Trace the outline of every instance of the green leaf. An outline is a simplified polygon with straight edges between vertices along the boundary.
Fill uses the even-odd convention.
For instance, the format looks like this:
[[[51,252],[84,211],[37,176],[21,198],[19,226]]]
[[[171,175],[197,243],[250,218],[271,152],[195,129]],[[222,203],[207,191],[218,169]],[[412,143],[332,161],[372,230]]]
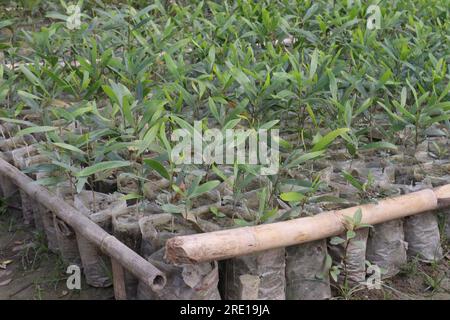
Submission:
[[[345,179],[357,189],[360,191],[363,191],[363,184],[360,182],[349,173],[345,171],[342,172],[342,173]]]
[[[133,127],[135,126],[134,119],[132,112],[132,107],[129,103],[129,101],[127,97],[125,96],[123,97],[122,98],[122,110],[124,117],[129,125]]]
[[[122,200],[126,200],[124,201],[128,200],[141,199],[143,198],[143,196],[133,192],[134,193],[131,193],[124,195],[119,198]]]
[[[10,26],[14,24],[14,20],[10,19],[6,20],[4,20],[0,21],[0,29],[3,28]]]
[[[380,149],[386,149],[397,150],[398,148],[394,144],[387,142],[382,141],[378,142],[375,142],[366,144],[361,147],[361,149],[365,150]]]
[[[355,231],[351,230],[349,230],[346,232],[346,236],[347,240],[350,240],[356,237],[356,235]]]
[[[130,166],[132,164],[128,161],[104,161],[106,162],[101,162],[93,165],[89,167],[85,168],[76,174],[76,176],[81,177],[86,176],[90,176],[99,172],[100,172],[117,168],[122,167]]]
[[[24,129],[21,130],[16,133],[16,136],[21,136],[29,134],[46,132],[53,131],[58,129],[57,127],[49,126],[33,126],[35,127],[31,127]]]
[[[305,197],[304,195],[298,192],[288,192],[280,194],[280,198],[284,201],[291,202],[296,202],[301,201],[306,198]]]
[[[216,208],[218,207],[210,207],[210,210],[216,217],[221,218],[226,217],[226,215],[221,212]]]
[[[274,120],[270,121],[266,123],[259,127],[261,128],[258,129],[263,129],[268,130],[272,128],[274,126],[280,121],[278,120]]]
[[[403,87],[401,93],[401,101],[400,103],[403,108],[406,104],[407,98],[407,88],[405,87]]]
[[[210,65],[210,67],[211,69],[215,62],[215,47],[216,46],[212,45],[209,50],[208,54],[208,58]]]
[[[116,95],[111,87],[107,85],[103,85],[102,88],[104,92],[105,92],[112,102],[119,103],[118,99]]]
[[[325,271],[326,271],[330,270],[332,266],[332,257],[328,254],[327,253],[324,267]]]
[[[42,100],[41,98],[35,95],[24,91],[18,90],[18,92],[17,92],[20,97],[26,98],[34,100]]]
[[[310,160],[314,159],[322,155],[325,151],[323,150],[321,151],[312,152],[304,154],[303,154],[296,158],[295,158],[287,164],[286,168],[291,168]]]
[[[208,102],[209,110],[210,108],[211,113],[218,122],[222,121],[221,120],[220,116],[217,109],[216,105],[214,101],[211,97],[209,97]]]
[[[165,55],[164,53],[164,59],[168,69],[171,74],[175,77],[179,77],[178,67],[170,55],[166,53]]]
[[[358,208],[353,217],[354,224],[357,226],[361,223],[362,217],[362,212],[361,208]]]
[[[0,117],[0,120],[3,121],[11,123],[19,124],[20,125],[33,126],[35,125],[31,122],[23,120],[16,119],[12,119],[3,117]]]
[[[340,270],[336,267],[333,267],[330,271],[330,275],[332,278],[334,282],[338,282],[338,275],[340,274]]]
[[[332,72],[331,70],[327,70],[327,74],[329,78],[329,81],[330,91],[333,99],[337,101],[338,88],[337,83],[335,76]]]
[[[153,159],[145,159],[143,160],[145,164],[156,171],[163,177],[168,180],[170,180],[170,176],[168,172],[161,163]]]
[[[139,144],[139,149],[137,153],[139,155],[142,153],[153,143],[157,136],[159,129],[159,125],[155,125],[149,129],[142,140]]]
[[[35,85],[39,85],[41,82],[39,78],[37,78],[37,76],[28,69],[25,65],[21,64],[19,67],[19,68],[26,77],[31,83]]]
[[[251,223],[246,221],[242,219],[234,219],[234,223],[239,226],[244,227],[253,225]]]
[[[347,128],[340,128],[328,133],[328,134],[321,138],[314,146],[311,151],[316,152],[314,151],[319,151],[324,149],[330,144],[339,136],[349,131],[351,129]]]
[[[338,245],[343,243],[347,240],[345,240],[339,237],[334,237],[330,239],[329,243],[332,245]]]
[[[220,181],[218,180],[214,180],[207,182],[195,188],[189,196],[188,198],[190,199],[198,196],[204,193],[206,193],[212,190],[217,187],[220,183]]]
[[[75,187],[76,187],[76,192],[79,193],[83,190],[84,187],[87,182],[88,178],[86,177],[79,177],[77,180]]]
[[[53,145],[54,145],[61,148],[71,151],[76,152],[81,154],[85,154],[85,152],[74,146],[69,144],[57,142],[54,142]]]
[[[311,80],[314,76],[316,72],[318,64],[318,55],[319,53],[317,48],[315,49],[314,50],[311,59],[310,67],[309,72],[309,80]]]
[[[378,82],[378,86],[380,87],[384,85],[390,78],[392,76],[392,72],[389,68],[388,70],[386,70],[380,78]]]
[[[268,222],[272,222],[276,217],[277,212],[278,214],[278,209],[276,208],[272,208],[274,209],[268,210],[261,216],[260,221],[264,223]]]

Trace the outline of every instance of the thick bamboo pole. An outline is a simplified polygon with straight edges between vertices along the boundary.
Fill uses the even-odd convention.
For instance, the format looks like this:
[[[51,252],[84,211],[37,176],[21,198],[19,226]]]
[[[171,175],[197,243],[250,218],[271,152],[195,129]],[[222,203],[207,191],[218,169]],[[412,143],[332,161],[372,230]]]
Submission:
[[[362,223],[372,225],[387,221],[436,209],[450,199],[450,185],[433,190],[429,189],[379,201],[377,204],[370,204],[353,207],[342,210],[324,212],[311,217],[306,217],[269,224],[224,230],[207,233],[174,237],[166,242],[166,258],[171,262],[176,264],[185,263],[193,263],[224,259],[236,256],[250,254],[266,250],[294,245],[321,239],[341,234],[345,231],[344,221],[346,216],[352,217],[359,207],[362,212]]]
[[[78,233],[99,247],[104,252],[137,277],[145,282],[154,290],[160,290],[165,286],[166,280],[165,275],[142,257],[130,249],[116,238],[105,231],[88,218],[69,205],[63,200],[52,194],[45,188],[33,182],[33,180],[5,161],[0,158],[0,175],[9,178],[15,184],[32,198],[46,207],[67,223]]]

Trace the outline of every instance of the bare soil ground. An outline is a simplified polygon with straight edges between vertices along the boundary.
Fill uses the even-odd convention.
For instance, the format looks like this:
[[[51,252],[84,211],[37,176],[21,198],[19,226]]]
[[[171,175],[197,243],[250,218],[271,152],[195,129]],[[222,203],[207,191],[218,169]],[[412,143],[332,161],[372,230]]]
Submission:
[[[85,299],[93,300],[114,299],[113,288],[93,288],[83,282],[81,290],[68,290],[66,286],[67,276],[65,266],[58,256],[48,251],[41,236],[32,228],[23,224],[20,214],[12,212],[0,214],[0,300],[15,299],[60,299],[64,300]],[[346,292],[335,290],[335,299],[386,299],[390,300],[405,299],[425,299],[450,300],[450,262],[449,247],[445,246],[446,257],[440,262],[432,265],[421,263],[417,261],[410,261],[401,273],[393,278],[383,281],[381,290],[374,289],[370,290],[363,288]]]

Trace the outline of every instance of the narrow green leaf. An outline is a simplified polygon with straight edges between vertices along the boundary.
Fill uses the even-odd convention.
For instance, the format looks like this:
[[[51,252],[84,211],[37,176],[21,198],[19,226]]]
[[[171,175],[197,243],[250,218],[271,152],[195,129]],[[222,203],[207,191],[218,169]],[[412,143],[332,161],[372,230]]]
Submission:
[[[85,154],[85,152],[74,146],[69,144],[57,142],[54,142],[53,145],[57,146],[64,149],[75,152],[82,154]]]
[[[375,142],[366,144],[361,147],[361,149],[365,150],[380,149],[385,149],[396,150],[399,148],[393,144],[388,142],[381,141],[379,142]]]
[[[329,133],[320,139],[314,146],[311,151],[316,152],[314,151],[319,151],[324,149],[330,144],[339,136],[349,131],[349,128],[341,128],[333,131]]]
[[[195,189],[189,196],[189,198],[194,198],[204,193],[206,193],[212,190],[217,187],[220,183],[220,181],[218,180],[212,180],[201,185],[196,188]]]
[[[301,201],[306,198],[305,197],[304,195],[298,192],[288,192],[280,194],[280,198],[284,201],[291,202],[296,202]]]
[[[143,160],[145,164],[156,171],[163,177],[168,180],[170,180],[170,176],[168,172],[161,163],[153,159],[145,159]]]
[[[106,162],[101,162],[93,165],[89,167],[85,168],[76,174],[76,176],[81,177],[86,176],[90,176],[99,172],[102,172],[107,170],[116,169],[116,168],[129,166],[132,164],[128,161],[104,161]]]
[[[35,127],[31,127],[24,129],[21,130],[16,133],[16,136],[22,136],[28,134],[39,133],[53,131],[58,129],[57,127],[49,126],[33,126]]]

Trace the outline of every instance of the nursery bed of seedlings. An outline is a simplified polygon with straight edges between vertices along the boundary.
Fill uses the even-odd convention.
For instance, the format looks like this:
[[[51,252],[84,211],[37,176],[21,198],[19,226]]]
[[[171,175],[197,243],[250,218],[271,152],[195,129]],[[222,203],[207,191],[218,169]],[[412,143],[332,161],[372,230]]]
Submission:
[[[163,290],[155,291],[128,271],[124,274],[127,299],[324,299],[351,296],[366,288],[375,275],[385,284],[417,260],[441,268],[445,278],[448,268],[446,240],[450,233],[449,208],[371,226],[362,224],[360,210],[345,222],[346,232],[340,236],[230,259],[197,264],[173,265],[164,258],[166,241],[176,236],[282,221],[371,202],[384,198],[449,184],[450,180],[450,155],[449,10],[446,1],[380,1],[381,27],[367,28],[369,0],[351,6],[349,1],[153,1],[87,1],[76,3],[38,1],[29,8],[26,1],[2,4],[0,14],[0,156],[48,189],[147,260],[166,275],[167,282]],[[45,239],[47,249],[59,255],[63,264],[81,266],[86,283],[94,288],[112,286],[110,258],[51,211],[35,201],[0,174],[0,194],[3,207],[21,212],[24,223],[37,229]],[[279,133],[258,147],[272,150],[267,164],[259,152],[256,164],[237,158],[225,162],[180,148],[180,143],[220,153],[240,148],[251,155],[250,136],[262,130]],[[441,285],[437,278],[426,279],[433,290]],[[235,142],[223,139],[232,128]],[[264,174],[266,166],[276,169]]]

